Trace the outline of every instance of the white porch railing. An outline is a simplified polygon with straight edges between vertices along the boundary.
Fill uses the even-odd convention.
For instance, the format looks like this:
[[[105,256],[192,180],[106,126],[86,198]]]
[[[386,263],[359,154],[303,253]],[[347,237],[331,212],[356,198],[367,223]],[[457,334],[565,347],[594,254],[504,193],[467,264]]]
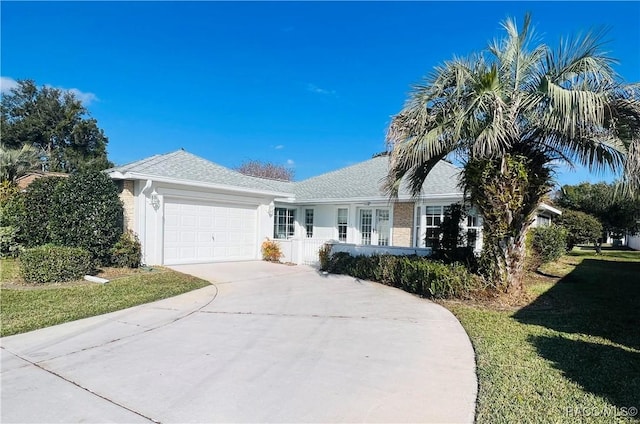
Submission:
[[[284,239],[275,240],[280,244],[283,256],[281,261],[315,266],[319,264],[319,250],[326,242],[332,246],[332,253],[339,252],[346,252],[354,256],[361,255],[371,256],[375,254],[406,255],[430,256],[432,252],[432,248],[423,248],[384,246],[350,244],[346,243],[341,243],[331,239],[300,238]]]
[[[430,256],[432,252],[431,248],[400,247],[394,246],[359,245],[356,244],[333,243],[331,253],[341,252],[345,252],[355,256],[362,255],[367,256],[387,254],[398,256],[407,255]]]
[[[302,238],[290,238],[292,239],[282,240],[281,239],[275,240],[280,244],[283,255],[282,261],[298,264],[313,265],[319,265],[319,254],[318,254],[320,247],[326,243],[332,241],[329,239]]]

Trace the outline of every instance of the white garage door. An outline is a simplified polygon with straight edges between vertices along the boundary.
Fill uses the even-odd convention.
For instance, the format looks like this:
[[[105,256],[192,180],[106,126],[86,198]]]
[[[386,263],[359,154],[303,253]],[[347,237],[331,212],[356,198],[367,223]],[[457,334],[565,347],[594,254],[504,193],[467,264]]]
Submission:
[[[173,264],[215,261],[255,259],[256,245],[257,207],[213,203],[201,201],[179,200],[168,199],[164,205],[164,264]]]

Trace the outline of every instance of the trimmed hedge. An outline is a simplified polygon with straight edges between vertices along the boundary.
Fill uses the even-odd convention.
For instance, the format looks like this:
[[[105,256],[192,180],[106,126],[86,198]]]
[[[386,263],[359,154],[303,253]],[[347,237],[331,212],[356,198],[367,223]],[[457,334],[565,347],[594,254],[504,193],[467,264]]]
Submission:
[[[21,239],[26,247],[35,247],[44,245],[52,242],[49,225],[53,203],[54,192],[58,186],[63,183],[64,178],[58,177],[45,177],[33,181],[26,189],[24,196],[25,212],[21,218],[20,233]]]
[[[356,278],[375,281],[390,286],[399,288],[408,292],[431,298],[469,298],[472,293],[485,287],[483,280],[479,277],[471,273],[461,264],[447,264],[415,256],[394,256],[390,255],[352,256],[344,251],[332,254],[326,271],[338,274],[346,274]]]
[[[118,189],[111,179],[104,173],[95,171],[74,174],[57,186],[54,193],[49,224],[51,239],[55,244],[67,246],[81,247],[90,252],[100,265],[110,264],[112,247],[118,242],[123,231],[123,207],[118,195]]]
[[[50,245],[46,245],[30,249],[27,249],[20,254],[20,271],[25,282],[32,283],[46,283],[72,281],[80,278],[93,270],[93,263],[91,254],[85,249]]]

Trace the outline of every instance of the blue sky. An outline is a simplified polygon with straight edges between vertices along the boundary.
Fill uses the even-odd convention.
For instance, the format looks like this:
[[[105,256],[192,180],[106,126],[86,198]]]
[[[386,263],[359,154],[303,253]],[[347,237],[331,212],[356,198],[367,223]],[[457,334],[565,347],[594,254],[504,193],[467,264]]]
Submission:
[[[442,61],[484,48],[489,40],[502,36],[500,22],[511,15],[520,21],[525,12],[532,11],[535,27],[546,43],[555,46],[560,38],[601,26],[610,26],[608,51],[621,62],[617,70],[626,81],[640,81],[640,2],[403,2],[191,2],[1,2],[1,70],[4,90],[16,79],[34,79],[36,83],[76,90],[109,138],[109,158],[118,165],[181,148],[231,168],[251,158],[293,167],[299,180],[367,159],[385,149],[384,136],[391,117],[401,109],[411,85]],[[612,175],[593,175],[561,169],[557,179],[564,184],[612,179]]]

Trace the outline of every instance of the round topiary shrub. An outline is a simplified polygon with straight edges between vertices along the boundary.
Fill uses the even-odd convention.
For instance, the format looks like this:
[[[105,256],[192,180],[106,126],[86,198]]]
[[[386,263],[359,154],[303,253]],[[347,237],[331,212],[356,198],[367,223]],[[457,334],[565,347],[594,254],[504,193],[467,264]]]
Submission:
[[[20,272],[25,282],[32,283],[44,283],[63,282],[76,280],[93,270],[93,261],[90,253],[84,249],[60,246],[48,245],[27,249],[20,254]]]
[[[542,226],[531,229],[532,235],[531,246],[538,259],[537,259],[541,264],[557,260],[567,252],[567,230],[561,227],[554,225],[550,225],[548,226]]]
[[[123,213],[123,207],[118,195],[117,187],[106,174],[96,171],[87,171],[73,175],[57,186],[54,193],[49,226],[52,240],[55,244],[67,246],[81,247],[87,250],[100,265],[108,265],[111,258],[111,249],[119,239],[122,233]]]

